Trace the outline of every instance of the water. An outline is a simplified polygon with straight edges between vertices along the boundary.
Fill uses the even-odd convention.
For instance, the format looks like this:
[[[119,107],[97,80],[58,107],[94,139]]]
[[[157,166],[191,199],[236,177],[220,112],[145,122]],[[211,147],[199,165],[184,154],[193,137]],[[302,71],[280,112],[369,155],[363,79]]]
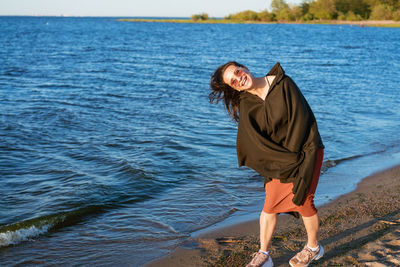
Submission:
[[[398,29],[323,25],[245,25],[141,23],[120,22],[111,18],[0,17],[0,260],[1,264],[116,265],[140,266],[169,252],[199,230],[246,214],[257,215],[263,204],[263,179],[251,170],[237,167],[235,146],[236,126],[226,115],[222,105],[210,105],[207,101],[209,76],[217,66],[229,60],[235,60],[246,65],[258,76],[265,75],[277,60],[300,87],[314,111],[326,147],[324,169],[315,202],[321,204],[353,189],[359,180],[373,172],[400,163],[399,131],[400,127],[400,56],[399,52],[400,36]]]

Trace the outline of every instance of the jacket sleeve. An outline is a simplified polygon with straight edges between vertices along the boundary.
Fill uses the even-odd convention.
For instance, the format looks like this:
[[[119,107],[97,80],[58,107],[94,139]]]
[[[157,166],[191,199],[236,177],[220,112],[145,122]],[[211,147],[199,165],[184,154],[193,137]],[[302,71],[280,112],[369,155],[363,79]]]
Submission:
[[[288,127],[286,139],[285,143],[285,147],[289,150],[293,152],[302,152],[302,147],[306,140],[308,136],[312,122],[313,118],[311,111],[304,97],[297,86],[290,77],[286,77],[284,83],[285,96],[288,115]]]
[[[308,190],[312,180],[315,166],[316,154],[317,147],[312,145],[313,144],[309,142],[311,126],[315,123],[315,119],[310,107],[297,86],[288,76],[285,81],[285,94],[288,113],[288,129],[286,143],[286,147],[291,151],[301,153],[304,159],[298,170],[297,176],[293,183],[293,190],[294,196],[293,201],[296,205],[300,205],[304,202],[304,197]]]

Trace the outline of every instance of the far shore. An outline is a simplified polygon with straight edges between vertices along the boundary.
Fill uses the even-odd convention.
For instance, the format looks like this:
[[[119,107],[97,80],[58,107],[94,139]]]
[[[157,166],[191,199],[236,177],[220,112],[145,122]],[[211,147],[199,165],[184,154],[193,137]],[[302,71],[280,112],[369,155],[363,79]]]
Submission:
[[[133,18],[128,18],[124,19],[118,19],[118,21],[131,22],[149,22],[172,23],[181,23],[204,24],[316,24],[339,25],[351,25],[365,27],[387,27],[400,28],[400,21],[388,20],[379,20],[381,21],[373,20],[352,21],[336,20],[323,20],[301,21],[248,21],[225,19],[213,19],[203,20],[181,19],[159,19]]]
[[[325,255],[319,260],[312,264],[312,266],[400,266],[400,165],[363,179],[358,185],[356,190],[318,208],[321,222],[320,242],[325,247]],[[192,238],[188,246],[179,247],[171,254],[147,264],[146,267],[164,267],[233,266],[244,266],[250,261],[252,253],[258,250],[259,242],[258,234],[259,230],[258,220],[251,221],[218,229]],[[279,267],[288,266],[288,260],[304,246],[306,236],[301,219],[296,219],[288,215],[279,216],[279,223],[272,242],[272,256],[275,266]]]

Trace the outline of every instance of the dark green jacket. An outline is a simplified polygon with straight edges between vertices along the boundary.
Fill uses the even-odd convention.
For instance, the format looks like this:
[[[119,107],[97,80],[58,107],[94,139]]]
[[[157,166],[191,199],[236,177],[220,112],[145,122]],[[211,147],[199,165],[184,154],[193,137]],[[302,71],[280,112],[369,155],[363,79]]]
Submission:
[[[313,112],[294,81],[286,74],[278,62],[267,75],[276,75],[264,102],[259,96],[246,92],[241,93],[240,98],[238,131],[237,136],[237,153],[239,166],[246,166],[255,170],[265,178],[265,184],[273,178],[277,178],[286,183],[293,182],[294,204],[301,206],[312,180],[315,165],[317,149],[324,148]]]

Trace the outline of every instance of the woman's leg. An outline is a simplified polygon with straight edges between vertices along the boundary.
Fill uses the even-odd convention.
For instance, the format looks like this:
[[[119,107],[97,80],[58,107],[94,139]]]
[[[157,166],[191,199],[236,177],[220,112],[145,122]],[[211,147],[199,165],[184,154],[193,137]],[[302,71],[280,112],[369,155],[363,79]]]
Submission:
[[[318,244],[318,240],[319,220],[317,213],[309,217],[302,217],[307,233],[308,238],[307,245],[289,261],[290,266],[294,267],[301,266],[308,266],[311,261],[320,259],[324,255],[324,251],[323,247]]]
[[[260,216],[260,241],[261,247],[260,245],[260,250],[264,251],[268,251],[271,241],[273,232],[274,232],[276,225],[277,218],[277,214],[270,214],[263,211],[262,212]]]
[[[316,162],[312,180],[307,197],[305,201],[309,207],[316,212],[316,209],[314,205],[314,194],[317,187],[321,170],[322,162],[323,162],[324,150],[319,148],[316,153]],[[318,247],[319,218],[317,213],[309,217],[302,216],[303,221],[306,229],[308,238],[307,245],[312,248]],[[311,213],[309,208],[304,210],[302,214],[306,211],[306,215]]]
[[[302,217],[306,230],[308,239],[307,242],[308,247],[313,248],[317,247],[318,245],[318,241],[319,223],[319,219],[318,214],[315,214],[315,215],[308,217]]]

